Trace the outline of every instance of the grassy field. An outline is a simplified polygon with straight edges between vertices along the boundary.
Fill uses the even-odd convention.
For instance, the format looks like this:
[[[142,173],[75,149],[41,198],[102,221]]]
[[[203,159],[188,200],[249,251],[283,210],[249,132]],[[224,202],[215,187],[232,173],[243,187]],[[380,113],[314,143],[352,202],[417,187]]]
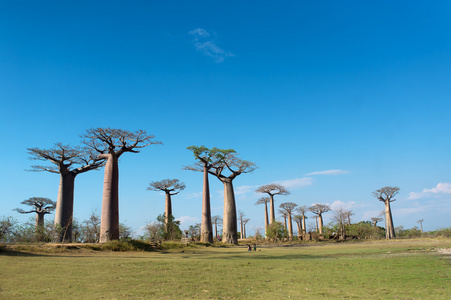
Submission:
[[[190,299],[252,299],[278,299],[285,298],[332,299],[361,298],[372,299],[451,299],[451,272],[449,255],[441,254],[436,250],[451,247],[451,239],[412,240],[330,244],[316,243],[294,246],[260,247],[257,252],[248,252],[245,246],[220,248],[198,247],[149,252],[117,252],[88,249],[62,250],[44,250],[35,253],[4,250],[0,253],[0,299]]]

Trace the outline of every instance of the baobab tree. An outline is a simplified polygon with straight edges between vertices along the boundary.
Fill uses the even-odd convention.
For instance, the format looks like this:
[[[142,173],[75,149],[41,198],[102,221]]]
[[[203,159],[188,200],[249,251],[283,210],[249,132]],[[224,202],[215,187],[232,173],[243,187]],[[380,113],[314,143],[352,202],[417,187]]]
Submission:
[[[119,239],[119,173],[118,162],[120,157],[126,152],[135,153],[139,153],[138,149],[154,144],[161,144],[161,142],[152,140],[155,136],[149,135],[144,130],[140,130],[133,132],[119,129],[103,128],[90,128],[82,135],[83,143],[93,150],[97,152],[99,158],[106,160],[104,178],[101,218],[101,225],[100,242],[105,242]]]
[[[222,224],[222,218],[220,216],[216,215],[214,216],[212,216],[211,221],[213,225],[214,223],[215,231],[215,236],[217,240],[218,237],[218,225]]]
[[[268,197],[261,197],[256,203],[256,205],[264,204],[265,206],[265,236],[269,225],[268,210],[267,205],[270,201],[270,198]]]
[[[423,224],[423,219],[419,220],[416,222],[420,224],[421,231],[421,234],[423,234],[423,229],[422,222]]]
[[[31,171],[45,171],[57,174],[60,174],[60,180],[56,207],[55,212],[55,219],[54,223],[56,228],[54,238],[56,242],[71,242],[72,238],[73,205],[74,201],[74,186],[76,175],[102,167],[104,164],[104,159],[96,156],[96,154],[85,148],[71,146],[60,143],[56,143],[53,148],[46,149],[34,148],[27,148],[31,160],[48,161],[54,165],[49,166],[33,165]]]
[[[245,219],[245,214],[242,210],[238,211],[238,219],[240,223],[240,238],[243,239],[244,237],[244,227],[243,223]]]
[[[307,233],[306,228],[306,221],[305,221],[308,217],[305,215],[308,210],[308,207],[304,205],[305,206],[300,206],[296,208],[297,213],[299,213],[302,219],[302,226],[301,224],[302,234],[303,234]],[[301,233],[300,231],[299,236]]]
[[[278,211],[279,213],[282,217],[284,221],[284,228],[288,233],[287,220],[287,214],[284,210],[280,209]]]
[[[298,205],[292,202],[286,202],[281,204],[280,204],[279,208],[280,207],[286,215],[288,220],[288,227],[289,239],[292,240],[293,238],[292,218],[292,214],[294,210]]]
[[[372,193],[374,197],[376,197],[379,201],[384,202],[385,206],[385,215],[386,235],[386,239],[390,239],[395,238],[395,232],[394,228],[392,215],[391,210],[390,203],[395,201],[394,196],[396,196],[399,192],[399,187],[387,187],[389,186],[379,189]]]
[[[196,162],[193,166],[188,166],[184,168],[187,170],[203,172],[203,182],[202,205],[201,235],[201,242],[209,243],[213,243],[212,225],[211,218],[211,214],[210,197],[208,172],[221,158],[223,154],[220,151],[219,153],[217,148],[209,149],[202,145],[203,146],[190,146],[186,148],[193,152]],[[227,151],[234,152],[234,150],[225,150]]]
[[[341,240],[344,240],[346,236],[345,224],[348,220],[349,218],[349,214],[353,212],[347,210],[342,207],[338,207],[338,208],[334,210],[332,218],[332,220],[336,221],[339,228],[339,236]]]
[[[330,206],[323,204],[313,204],[309,209],[310,211],[318,216],[318,221],[317,219],[318,225],[319,234],[322,234],[323,221],[322,214],[331,210]]]
[[[376,227],[378,222],[382,221],[384,219],[380,217],[372,217],[371,220],[374,227]]]
[[[227,150],[217,149],[215,154],[217,161],[208,172],[218,178],[224,185],[224,202],[223,225],[223,242],[233,244],[238,244],[237,227],[237,219],[235,197],[233,186],[233,180],[241,174],[253,172],[256,168],[254,163],[237,158],[234,150]],[[229,175],[223,175],[226,171]]]
[[[161,191],[165,192],[165,229],[167,233],[169,223],[171,219],[172,213],[172,207],[171,196],[178,194],[178,193],[186,188],[185,184],[177,179],[163,179],[165,180],[151,182],[147,188],[147,190],[156,191]]]
[[[35,234],[38,240],[42,240],[43,236],[44,228],[44,216],[51,213],[55,210],[56,206],[56,202],[55,202],[48,198],[38,197],[33,197],[28,199],[21,202],[21,204],[31,206],[31,210],[24,210],[19,208],[13,209],[21,214],[36,213],[35,224]]]
[[[256,192],[269,194],[270,200],[270,223],[272,223],[275,221],[275,217],[274,196],[277,195],[287,195],[291,193],[286,189],[286,187],[285,186],[278,184],[269,184],[261,186],[256,190]]]
[[[243,237],[246,238],[247,238],[246,229],[246,224],[250,221],[249,217],[248,219],[244,219],[243,222]]]

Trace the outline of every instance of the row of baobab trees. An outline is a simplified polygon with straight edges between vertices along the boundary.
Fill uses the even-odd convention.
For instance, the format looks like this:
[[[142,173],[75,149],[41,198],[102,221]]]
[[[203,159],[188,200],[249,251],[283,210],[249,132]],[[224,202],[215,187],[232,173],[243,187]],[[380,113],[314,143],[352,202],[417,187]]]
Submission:
[[[138,153],[139,149],[154,144],[162,144],[143,130],[133,132],[119,129],[103,128],[91,128],[81,135],[83,146],[73,146],[56,143],[54,147],[46,149],[36,148],[27,148],[32,160],[36,160],[50,162],[50,165],[32,165],[32,171],[45,171],[61,175],[55,212],[55,227],[61,230],[55,230],[54,240],[70,242],[72,237],[72,230],[75,178],[80,174],[104,167],[104,178],[102,202],[100,233],[100,242],[104,242],[119,239],[119,200],[118,185],[119,173],[118,162],[120,157],[125,153]],[[237,176],[254,171],[256,167],[254,163],[238,158],[235,150],[229,149],[207,148],[203,146],[192,146],[187,148],[194,153],[195,163],[191,166],[184,167],[188,170],[203,172],[203,185],[201,238],[202,242],[213,242],[210,202],[210,197],[208,176],[213,175],[224,184],[223,242],[234,244],[238,244],[236,208],[233,181]],[[170,197],[185,187],[177,179],[169,180],[157,182],[152,182],[148,188],[152,190],[161,190],[166,192],[166,207],[165,212],[167,223],[172,215],[171,201]]]
[[[306,222],[306,212],[310,211],[315,214],[316,224],[316,229],[319,234],[322,234],[324,225],[323,218],[323,214],[330,211],[331,207],[326,204],[314,204],[310,206],[298,206],[298,204],[291,202],[286,202],[279,205],[279,212],[284,219],[284,225],[288,232],[289,238],[293,240],[293,234],[292,219],[297,223],[299,237],[307,233]],[[267,232],[270,225],[275,222],[274,196],[279,195],[288,195],[289,191],[283,185],[277,184],[268,184],[258,188],[256,192],[268,194],[269,197],[263,197],[258,200],[256,204],[259,205],[264,204],[265,208],[265,232]],[[384,214],[385,218],[386,238],[390,239],[395,237],[394,227],[390,203],[395,201],[395,196],[399,191],[399,187],[384,187],[373,192],[373,196],[384,203],[385,207]],[[340,226],[340,236],[344,231],[344,224],[347,223],[350,225],[350,217],[353,213],[349,210],[343,208],[339,208],[335,211],[334,218]],[[371,219],[374,226],[383,218],[375,217]],[[268,203],[270,207],[270,217],[268,217]]]
[[[56,143],[54,147],[49,149],[33,148],[27,148],[32,160],[47,161],[52,165],[32,165],[32,171],[45,171],[61,175],[55,212],[55,227],[62,230],[55,230],[54,240],[70,242],[72,237],[72,228],[75,178],[80,174],[104,167],[104,178],[102,202],[100,233],[100,243],[119,239],[119,175],[118,160],[125,153],[139,153],[140,148],[162,143],[154,140],[154,136],[148,134],[143,129],[133,132],[120,129],[102,128],[91,128],[81,135],[83,146],[73,146]],[[196,161],[193,165],[184,167],[188,170],[202,172],[203,176],[202,210],[201,227],[201,242],[213,243],[213,235],[210,204],[209,175],[215,176],[224,186],[223,233],[222,241],[231,244],[238,244],[237,221],[237,214],[233,182],[235,178],[242,174],[253,172],[257,168],[254,163],[238,158],[235,150],[231,149],[208,148],[204,146],[191,146],[187,148],[192,152]],[[169,179],[150,183],[148,189],[165,191],[166,195],[165,215],[167,223],[172,216],[171,196],[185,188],[184,184],[175,179]],[[269,195],[265,208],[268,202],[270,206],[270,218],[265,214],[265,224],[275,221],[274,196],[289,194],[285,187],[275,184],[268,184],[260,187],[257,191]],[[389,204],[392,200],[384,189],[378,190],[380,200],[386,202],[386,212],[389,216],[387,226],[389,232],[393,231],[390,237],[394,237],[394,231]],[[319,213],[320,227],[322,227],[321,213]]]

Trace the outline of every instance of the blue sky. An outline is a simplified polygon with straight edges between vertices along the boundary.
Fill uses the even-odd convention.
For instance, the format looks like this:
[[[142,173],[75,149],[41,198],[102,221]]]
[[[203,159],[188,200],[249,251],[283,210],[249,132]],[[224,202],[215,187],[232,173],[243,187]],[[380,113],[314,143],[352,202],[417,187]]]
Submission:
[[[392,207],[395,226],[413,227],[420,218],[426,230],[450,226],[451,201],[451,100],[451,4],[447,1],[376,1],[132,1],[0,1],[0,123],[2,130],[0,153],[0,216],[11,215],[22,221],[29,218],[12,211],[25,198],[40,196],[56,200],[59,178],[56,174],[27,172],[33,162],[28,160],[27,147],[49,148],[56,142],[79,144],[81,134],[90,127],[109,127],[130,130],[145,129],[165,145],[153,145],[136,154],[125,154],[120,161],[120,219],[137,231],[164,211],[164,195],[146,190],[149,182],[169,178],[179,178],[188,188],[173,198],[173,211],[184,227],[200,222],[202,175],[181,169],[195,161],[186,147],[192,145],[235,149],[242,158],[257,163],[256,172],[239,176],[235,181],[237,207],[249,216],[248,231],[264,226],[263,207],[254,205],[260,196],[253,191],[259,186],[273,182],[285,183],[291,192],[289,196],[276,198],[276,205],[288,201],[303,205],[326,203],[351,209],[355,214],[353,221],[367,220],[378,215],[384,206],[370,194],[383,186],[398,186],[402,189]],[[82,174],[76,178],[74,215],[80,221],[101,208],[103,174],[103,170]],[[211,176],[212,214],[222,215],[222,184]],[[329,223],[332,213],[327,213],[324,221]]]

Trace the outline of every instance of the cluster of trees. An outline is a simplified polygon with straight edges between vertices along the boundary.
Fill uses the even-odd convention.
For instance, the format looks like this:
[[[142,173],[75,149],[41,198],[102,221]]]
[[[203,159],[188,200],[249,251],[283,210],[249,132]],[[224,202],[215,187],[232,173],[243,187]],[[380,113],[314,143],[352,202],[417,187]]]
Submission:
[[[63,230],[56,230],[53,239],[57,241],[72,242],[74,184],[76,176],[86,172],[104,167],[104,179],[99,242],[105,242],[119,238],[119,204],[118,181],[119,175],[118,160],[125,153],[139,153],[138,149],[154,144],[162,144],[153,140],[154,136],[140,130],[133,132],[119,129],[103,128],[91,128],[81,135],[83,146],[73,146],[56,143],[54,147],[46,149],[36,148],[27,148],[32,160],[49,161],[53,165],[32,165],[32,171],[46,171],[60,175],[60,182],[55,212],[54,226]]]
[[[331,206],[324,204],[314,204],[309,207],[305,206],[299,206],[295,203],[291,202],[286,202],[279,205],[279,212],[285,221],[283,225],[275,221],[275,212],[274,195],[290,195],[289,191],[283,185],[277,184],[267,184],[258,188],[256,192],[268,194],[269,197],[262,197],[255,203],[258,205],[265,204],[265,227],[266,237],[272,239],[279,239],[284,236],[293,241],[293,231],[292,220],[296,221],[298,232],[298,237],[302,239],[309,238],[305,235],[309,232],[306,227],[307,212],[313,213],[315,221],[315,232],[320,235],[333,236],[343,239],[347,236],[355,236],[368,238],[380,235],[381,229],[376,224],[384,219],[377,217],[372,218],[370,222],[361,222],[356,225],[351,224],[351,216],[354,215],[352,211],[340,207],[334,210],[332,220],[334,221],[333,225],[328,228],[326,233],[322,215],[327,212],[331,211]],[[390,203],[396,200],[394,197],[399,193],[399,187],[384,187],[372,193],[378,200],[384,202],[385,206],[384,214],[385,218],[385,233],[387,239],[395,238],[395,232],[391,210]],[[270,207],[270,218],[268,218],[268,203]],[[424,220],[419,220],[419,224]]]
[[[61,229],[55,231],[52,240],[60,242],[71,242],[73,238],[73,220],[74,186],[76,175],[104,167],[104,179],[99,242],[105,242],[119,238],[119,218],[118,177],[119,173],[118,160],[125,152],[138,153],[138,149],[154,144],[162,144],[142,130],[132,132],[119,129],[103,128],[91,128],[81,135],[83,146],[73,146],[56,143],[53,148],[44,149],[38,148],[27,148],[32,160],[48,161],[52,165],[32,165],[32,171],[45,171],[61,175],[57,201],[54,205],[55,215],[54,227]],[[232,244],[238,244],[237,217],[233,181],[237,176],[254,171],[256,167],[254,163],[238,158],[235,150],[191,146],[187,148],[193,152],[196,161],[194,165],[185,167],[188,170],[203,172],[202,222],[200,228],[200,238],[202,242],[213,243],[213,234],[208,176],[213,175],[224,184],[224,212],[222,220],[223,228],[223,241]],[[161,181],[156,181],[149,184],[148,190],[165,192],[166,198],[164,226],[166,235],[174,222],[172,212],[171,196],[175,195],[185,188],[185,184],[176,179],[166,179]]]
[[[103,128],[91,128],[81,135],[81,146],[73,146],[56,143],[53,148],[44,149],[38,148],[27,148],[31,159],[50,162],[50,165],[32,165],[32,171],[45,171],[61,175],[56,203],[46,198],[31,198],[21,203],[33,207],[28,211],[17,209],[19,213],[36,213],[35,234],[38,238],[44,230],[44,215],[55,211],[54,229],[52,239],[57,242],[71,242],[73,238],[74,218],[73,219],[74,185],[76,175],[104,167],[104,178],[102,204],[99,232],[83,239],[104,242],[120,238],[118,183],[119,174],[118,161],[125,152],[138,153],[139,149],[154,144],[162,144],[142,130],[132,132],[119,129]],[[233,182],[241,174],[253,172],[256,168],[254,163],[238,158],[235,150],[231,149],[208,148],[204,146],[191,146],[187,148],[193,153],[195,160],[193,165],[184,167],[188,170],[202,172],[203,176],[202,217],[199,229],[200,242],[213,243],[213,224],[215,224],[215,237],[218,237],[217,226],[220,219],[223,227],[222,241],[226,243],[238,244],[238,219],[240,223],[241,238],[246,237],[246,224],[249,220],[243,213],[237,214]],[[148,236],[161,236],[165,239],[176,238],[181,234],[180,228],[172,213],[171,197],[185,189],[185,184],[177,179],[164,179],[164,180],[151,182],[147,189],[153,191],[161,191],[165,193],[165,212],[155,224],[149,224]],[[284,218],[283,228],[287,233],[289,239],[294,239],[292,221],[296,221],[299,237],[307,234],[306,221],[306,212],[313,212],[316,223],[316,231],[323,235],[323,214],[331,210],[330,206],[323,204],[315,204],[309,207],[290,202],[286,202],[279,205],[279,212]],[[267,184],[259,187],[256,192],[268,195],[259,199],[256,204],[265,204],[265,231],[267,235],[270,231],[281,232],[278,224],[270,228],[276,222],[275,207],[275,196],[285,196],[291,193],[281,184]],[[390,203],[395,201],[394,197],[399,191],[399,187],[384,187],[372,193],[378,200],[384,202],[385,230],[387,239],[394,238],[396,233],[391,212]],[[224,207],[222,220],[219,216],[211,217],[209,182],[209,175],[216,177],[224,186]],[[333,218],[336,223],[338,235],[344,239],[346,235],[345,225],[350,226],[351,211],[336,209]],[[383,219],[378,217],[372,219],[374,227]],[[163,229],[164,233],[160,232],[160,223],[164,224]]]

